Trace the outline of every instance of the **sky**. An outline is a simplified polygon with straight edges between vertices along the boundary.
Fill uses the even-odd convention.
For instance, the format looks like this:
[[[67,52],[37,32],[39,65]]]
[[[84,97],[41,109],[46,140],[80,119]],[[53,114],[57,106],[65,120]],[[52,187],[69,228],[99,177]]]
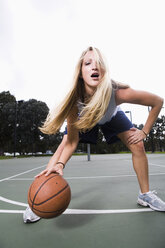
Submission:
[[[67,92],[71,84],[75,66],[83,50],[90,46],[94,46],[100,49],[108,61],[111,78],[117,81],[129,84],[132,88],[151,92],[165,98],[165,75],[164,71],[165,59],[165,30],[164,0],[53,0],[0,0],[0,92],[4,91],[8,91],[15,96],[17,100],[28,100],[33,98],[46,103],[51,110],[55,106],[61,101]],[[143,106],[138,106],[127,104],[121,106],[124,111],[131,111],[133,122],[137,124],[144,124],[148,114],[148,108]],[[164,115],[165,111],[163,107],[160,115]],[[128,116],[130,119],[130,112]]]

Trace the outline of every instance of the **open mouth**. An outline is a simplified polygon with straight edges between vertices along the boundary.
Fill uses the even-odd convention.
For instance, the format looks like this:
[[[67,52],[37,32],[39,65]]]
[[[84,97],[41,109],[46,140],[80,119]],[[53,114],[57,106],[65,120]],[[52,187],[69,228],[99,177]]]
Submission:
[[[93,78],[98,78],[99,77],[99,73],[94,73],[90,76]]]

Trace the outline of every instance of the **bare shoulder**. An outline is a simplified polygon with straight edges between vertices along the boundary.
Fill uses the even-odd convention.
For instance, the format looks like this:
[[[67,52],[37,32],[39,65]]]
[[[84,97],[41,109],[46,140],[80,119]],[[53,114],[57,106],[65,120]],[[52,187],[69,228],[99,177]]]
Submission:
[[[132,89],[133,88],[127,88],[125,89],[120,89],[116,90],[116,94],[115,95],[117,104],[120,104],[130,102],[131,98],[132,100],[136,97],[137,91]]]
[[[115,94],[116,100],[117,105],[124,103],[129,103],[145,105],[151,105],[151,106],[156,102],[161,101],[161,98],[158,96],[149,92],[145,91],[137,90],[131,88],[128,88],[124,89],[118,89]]]

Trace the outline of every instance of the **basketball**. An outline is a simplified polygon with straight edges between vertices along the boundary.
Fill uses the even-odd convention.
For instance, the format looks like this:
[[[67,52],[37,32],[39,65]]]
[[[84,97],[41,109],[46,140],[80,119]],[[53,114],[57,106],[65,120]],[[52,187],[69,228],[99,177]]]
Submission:
[[[31,209],[34,213],[40,217],[45,218],[51,218],[56,217],[60,215],[65,211],[69,204],[71,199],[71,192],[70,187],[66,180],[60,175],[56,173],[52,173],[47,176],[43,175],[39,177],[34,179],[34,180],[30,186],[28,192],[28,203]]]

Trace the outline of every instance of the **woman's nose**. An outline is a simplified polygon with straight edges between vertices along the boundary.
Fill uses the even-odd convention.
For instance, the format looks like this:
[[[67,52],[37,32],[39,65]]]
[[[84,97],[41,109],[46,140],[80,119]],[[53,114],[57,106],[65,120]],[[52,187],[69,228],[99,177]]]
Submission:
[[[98,70],[97,65],[98,64],[94,63],[92,65],[92,70]]]

